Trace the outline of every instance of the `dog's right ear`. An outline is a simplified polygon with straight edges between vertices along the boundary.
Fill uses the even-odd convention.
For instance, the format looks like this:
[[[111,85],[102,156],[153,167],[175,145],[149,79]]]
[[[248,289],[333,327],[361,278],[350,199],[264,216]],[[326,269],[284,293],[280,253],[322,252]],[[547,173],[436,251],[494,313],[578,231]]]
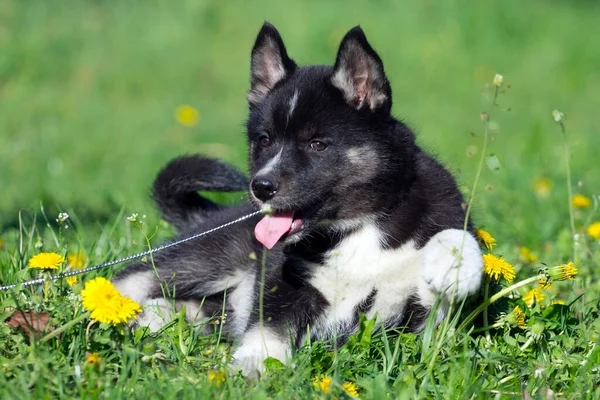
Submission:
[[[252,51],[251,60],[251,88],[247,97],[250,107],[258,104],[273,88],[276,84],[288,76],[292,74],[297,67],[294,61],[288,57],[284,44],[278,31],[272,24],[265,22],[258,35]]]

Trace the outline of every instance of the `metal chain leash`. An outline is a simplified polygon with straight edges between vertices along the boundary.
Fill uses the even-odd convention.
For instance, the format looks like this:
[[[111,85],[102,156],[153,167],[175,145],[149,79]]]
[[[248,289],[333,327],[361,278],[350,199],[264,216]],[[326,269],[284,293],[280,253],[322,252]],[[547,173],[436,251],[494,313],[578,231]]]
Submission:
[[[41,278],[14,284],[0,286],[0,291],[5,291],[20,286],[30,286],[44,283],[47,281],[53,281],[93,271],[143,257],[149,255],[159,252],[166,249],[198,238],[238,223],[262,213],[262,211],[256,211],[238,218],[234,220],[208,230],[183,239],[178,240],[143,252],[112,261],[89,267],[79,270],[75,270],[67,272],[47,278]]]

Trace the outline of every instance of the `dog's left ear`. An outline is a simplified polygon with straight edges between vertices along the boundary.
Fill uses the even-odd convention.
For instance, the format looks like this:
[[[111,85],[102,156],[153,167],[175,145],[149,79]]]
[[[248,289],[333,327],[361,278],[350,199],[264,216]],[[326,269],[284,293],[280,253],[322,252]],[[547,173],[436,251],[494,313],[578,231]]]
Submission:
[[[297,67],[294,61],[288,57],[286,49],[282,39],[278,31],[272,24],[265,22],[258,35],[252,51],[251,60],[251,88],[247,98],[251,107],[260,102],[273,88],[276,84],[293,73]]]
[[[392,102],[391,97],[391,87],[384,72],[383,63],[368,42],[363,31],[360,27],[355,27],[347,33],[341,42],[331,80],[332,84],[340,90],[349,105],[357,109],[368,107],[371,111],[389,114]]]

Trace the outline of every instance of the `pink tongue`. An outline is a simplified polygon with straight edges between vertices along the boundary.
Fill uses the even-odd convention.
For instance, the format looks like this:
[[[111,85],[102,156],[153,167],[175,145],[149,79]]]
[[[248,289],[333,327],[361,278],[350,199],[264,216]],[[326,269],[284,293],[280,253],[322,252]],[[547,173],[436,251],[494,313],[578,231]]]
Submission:
[[[270,216],[265,216],[262,220],[258,222],[255,228],[255,235],[258,241],[262,243],[266,248],[271,249],[278,242],[283,235],[290,231],[293,221],[293,213],[280,213]]]

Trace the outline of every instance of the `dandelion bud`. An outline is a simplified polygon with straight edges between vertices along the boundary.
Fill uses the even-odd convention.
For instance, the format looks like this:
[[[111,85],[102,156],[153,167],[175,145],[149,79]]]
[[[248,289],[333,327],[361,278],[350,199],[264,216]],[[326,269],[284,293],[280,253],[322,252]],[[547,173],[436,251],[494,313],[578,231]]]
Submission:
[[[502,85],[503,81],[503,75],[497,73],[494,77],[493,80],[493,85],[497,87],[499,87]]]
[[[517,323],[516,314],[513,312],[510,313],[506,314],[505,318],[504,316],[505,321],[512,325],[516,325]],[[501,322],[501,320],[498,321]]]
[[[542,320],[536,319],[531,326],[531,331],[534,336],[538,336],[538,337],[542,335],[545,329],[545,324]]]
[[[576,275],[578,274],[578,269],[574,266],[573,262],[569,262],[568,264],[564,264],[559,266],[552,267],[548,269],[548,273],[550,277],[554,280],[560,281],[569,280],[574,280]]]
[[[489,250],[487,251],[491,251],[496,244],[497,244],[496,239],[492,237],[490,233],[484,230],[480,229],[476,229],[475,231],[476,231],[477,238],[481,244],[482,244]]]
[[[142,349],[142,353],[146,355],[151,355],[155,353],[156,351],[156,345],[153,343],[148,343],[144,345]]]
[[[526,315],[522,309],[518,306],[516,306],[511,313],[508,314],[506,318],[507,322],[508,322],[512,325],[517,325],[519,328],[524,329],[526,328],[526,323],[525,321]]]

